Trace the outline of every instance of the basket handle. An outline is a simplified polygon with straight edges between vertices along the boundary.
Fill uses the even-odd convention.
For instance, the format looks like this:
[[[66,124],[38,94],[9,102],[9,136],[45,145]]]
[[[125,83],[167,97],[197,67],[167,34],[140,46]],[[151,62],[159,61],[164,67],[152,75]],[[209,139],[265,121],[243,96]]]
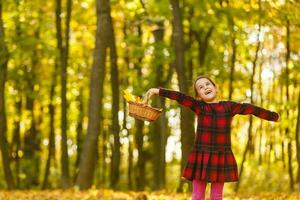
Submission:
[[[153,94],[152,92],[151,94],[151,90],[148,90],[143,96],[143,102],[144,100],[145,104],[149,104],[149,101],[151,97]]]
[[[143,99],[142,97],[144,103],[147,104],[148,104],[149,100],[149,93],[145,93],[147,94],[143,95]]]
[[[143,97],[144,102],[147,104],[148,104],[149,99],[154,95],[158,95],[159,91],[159,89],[157,88],[150,88],[145,94]]]

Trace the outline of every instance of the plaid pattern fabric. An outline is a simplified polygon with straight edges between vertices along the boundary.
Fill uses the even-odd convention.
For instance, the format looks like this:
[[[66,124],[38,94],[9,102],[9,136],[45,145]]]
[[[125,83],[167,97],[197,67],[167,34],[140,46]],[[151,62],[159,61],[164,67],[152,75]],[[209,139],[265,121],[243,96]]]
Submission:
[[[211,182],[229,182],[238,180],[238,171],[235,158],[231,149],[231,139],[230,134],[232,117],[237,114],[246,115],[251,114],[263,119],[271,121],[277,121],[279,117],[277,113],[246,103],[238,103],[230,101],[221,101],[218,103],[207,103],[194,99],[194,98],[179,92],[160,88],[159,95],[165,97],[175,100],[182,105],[189,108],[194,111],[197,116],[197,128],[193,148],[188,157],[186,165],[183,171],[182,177],[188,180],[196,179]]]

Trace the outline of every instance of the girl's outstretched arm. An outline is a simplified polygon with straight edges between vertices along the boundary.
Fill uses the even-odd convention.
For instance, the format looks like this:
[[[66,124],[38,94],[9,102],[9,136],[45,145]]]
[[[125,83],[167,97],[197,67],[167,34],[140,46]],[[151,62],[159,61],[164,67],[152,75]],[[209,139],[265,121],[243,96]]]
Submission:
[[[234,116],[236,114],[247,115],[251,114],[263,119],[270,121],[279,121],[279,114],[275,112],[267,110],[263,108],[247,103],[242,103],[230,102],[232,116]]]
[[[152,88],[148,90],[145,95],[146,100],[150,99],[152,95],[157,95],[171,99],[176,101],[185,107],[187,107],[197,113],[199,110],[199,106],[196,105],[198,104],[197,100],[190,96],[184,94],[178,91],[175,91],[163,88]]]

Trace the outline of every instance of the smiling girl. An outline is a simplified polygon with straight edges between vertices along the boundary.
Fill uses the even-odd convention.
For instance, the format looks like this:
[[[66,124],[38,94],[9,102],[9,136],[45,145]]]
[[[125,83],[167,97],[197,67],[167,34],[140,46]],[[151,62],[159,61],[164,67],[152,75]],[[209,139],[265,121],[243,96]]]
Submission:
[[[205,200],[205,191],[207,183],[211,183],[211,188],[210,199],[215,200],[223,199],[223,190],[224,182],[229,182],[238,181],[238,173],[236,161],[231,148],[231,139],[230,135],[231,129],[231,123],[233,116],[237,114],[246,115],[252,115],[270,121],[278,121],[280,116],[276,113],[248,103],[239,103],[231,101],[218,101],[217,88],[214,82],[208,76],[200,76],[194,81],[195,98],[182,93],[178,91],[174,91],[162,88],[152,88],[147,91],[145,95],[146,100],[150,99],[153,95],[157,95],[175,100],[180,104],[190,109],[195,112],[197,119],[197,127],[193,147],[188,157],[187,162],[183,171],[182,177],[192,182],[193,186],[192,200]]]

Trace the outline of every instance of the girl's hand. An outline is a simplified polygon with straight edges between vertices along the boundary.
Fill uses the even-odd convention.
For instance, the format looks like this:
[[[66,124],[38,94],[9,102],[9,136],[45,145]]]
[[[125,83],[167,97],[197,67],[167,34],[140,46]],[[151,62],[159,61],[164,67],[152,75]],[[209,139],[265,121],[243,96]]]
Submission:
[[[147,103],[150,98],[154,95],[158,95],[159,93],[159,89],[157,88],[153,88],[149,89],[145,94],[143,98],[145,103],[146,102]]]

